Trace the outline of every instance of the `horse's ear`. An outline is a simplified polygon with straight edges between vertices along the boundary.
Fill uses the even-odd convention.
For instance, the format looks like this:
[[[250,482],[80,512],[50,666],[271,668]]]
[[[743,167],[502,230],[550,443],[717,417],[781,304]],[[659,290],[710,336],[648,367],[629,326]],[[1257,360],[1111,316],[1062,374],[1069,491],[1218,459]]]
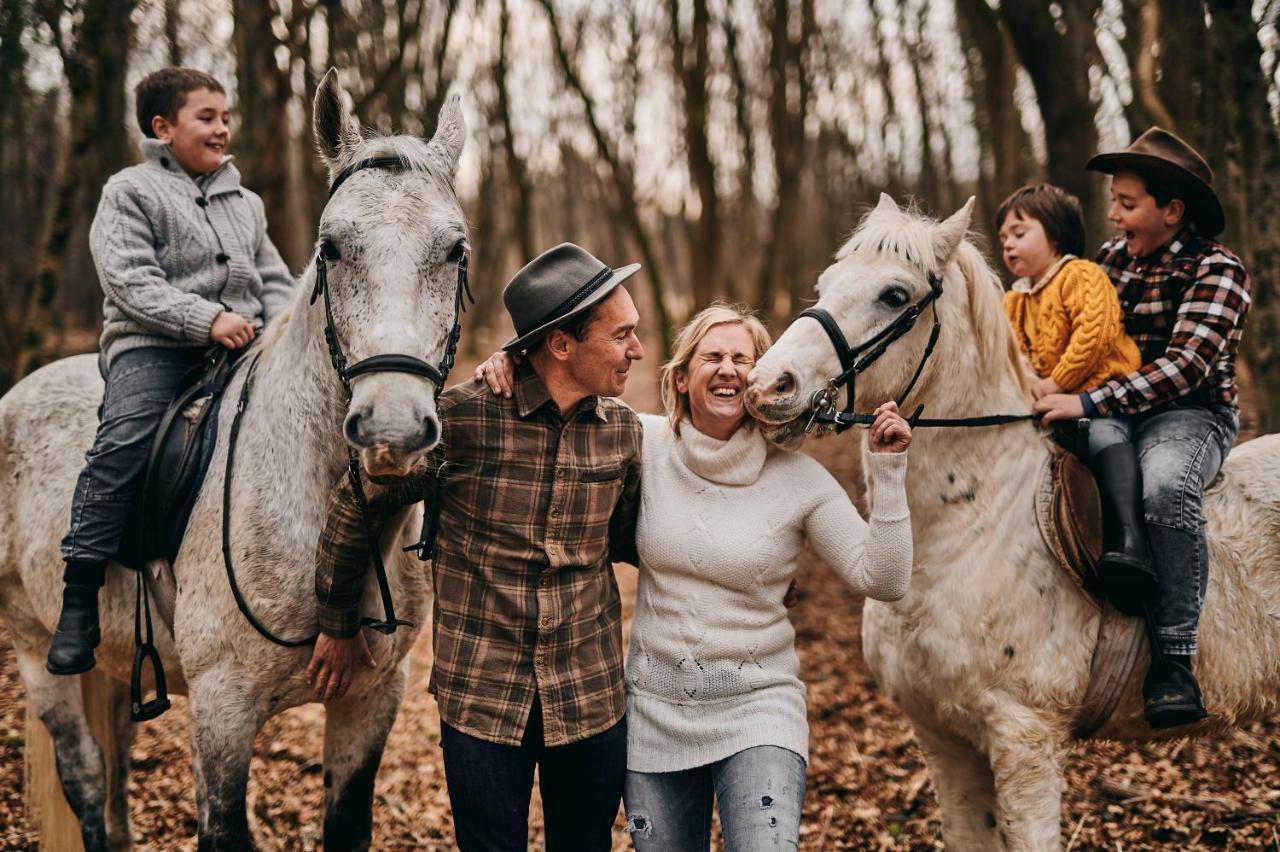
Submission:
[[[347,108],[343,89],[339,81],[336,68],[330,68],[318,86],[313,105],[313,134],[320,153],[331,173],[335,171],[345,151],[358,145],[361,140],[360,133]]]
[[[454,92],[446,100],[440,111],[435,132],[429,143],[429,149],[445,168],[451,177],[456,176],[458,164],[466,138],[466,126],[461,104],[460,93]]]
[[[971,196],[962,208],[947,219],[937,225],[933,236],[935,256],[938,269],[941,270],[949,264],[968,231],[976,198]]]
[[[899,211],[899,207],[891,196],[882,192],[879,197],[877,205],[875,209],[879,211],[886,210],[895,212]]]

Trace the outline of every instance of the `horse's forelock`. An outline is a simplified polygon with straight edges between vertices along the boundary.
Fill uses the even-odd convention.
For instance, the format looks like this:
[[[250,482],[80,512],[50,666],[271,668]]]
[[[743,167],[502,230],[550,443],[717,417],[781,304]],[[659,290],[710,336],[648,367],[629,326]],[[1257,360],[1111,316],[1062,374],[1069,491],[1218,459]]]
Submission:
[[[926,273],[938,273],[933,230],[939,224],[934,220],[921,214],[913,205],[906,209],[878,206],[865,214],[855,231],[837,253],[837,261],[856,255],[887,256],[902,260]]]
[[[453,177],[437,157],[431,151],[429,143],[416,136],[405,134],[391,135],[367,135],[360,146],[346,151],[342,160],[335,167],[336,172],[358,161],[383,156],[397,156],[412,166],[415,171],[430,175],[443,193],[453,200],[457,200]]]

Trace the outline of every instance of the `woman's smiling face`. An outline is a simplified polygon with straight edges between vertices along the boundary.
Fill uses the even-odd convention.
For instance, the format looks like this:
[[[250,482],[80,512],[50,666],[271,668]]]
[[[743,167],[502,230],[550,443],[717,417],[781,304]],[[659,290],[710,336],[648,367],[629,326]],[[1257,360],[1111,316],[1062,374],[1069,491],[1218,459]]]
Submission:
[[[743,403],[747,376],[755,364],[755,343],[748,329],[740,323],[722,323],[711,328],[698,344],[686,369],[676,373],[676,387],[679,392],[687,394],[694,428],[706,435],[724,440],[734,433],[746,415]]]

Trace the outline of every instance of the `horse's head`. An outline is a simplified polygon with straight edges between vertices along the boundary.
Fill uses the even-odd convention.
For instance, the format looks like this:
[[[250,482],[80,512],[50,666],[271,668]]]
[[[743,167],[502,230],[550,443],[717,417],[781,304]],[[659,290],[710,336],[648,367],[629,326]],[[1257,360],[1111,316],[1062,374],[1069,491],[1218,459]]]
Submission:
[[[927,348],[935,311],[944,331],[905,407],[935,399],[940,376],[961,380],[960,361],[980,370],[993,364],[1003,373],[1016,353],[1000,307],[1000,284],[975,248],[965,241],[973,206],[973,199],[941,223],[900,208],[885,194],[875,209],[867,215],[818,280],[818,306],[834,319],[851,350],[879,338],[911,307],[926,300],[915,325],[894,340],[856,376],[857,409],[862,412],[899,395],[909,384]],[[813,396],[843,371],[835,346],[818,320],[803,316],[793,323],[759,362],[748,378],[746,405],[756,418],[772,427],[766,432],[777,444],[796,445],[802,440]],[[942,286],[942,294],[929,304],[934,280]],[[859,354],[861,358],[875,349],[874,344]]]
[[[335,70],[328,71],[314,99],[313,133],[332,182],[339,179],[321,216],[316,262],[323,275],[335,338],[350,365],[381,355],[398,355],[438,368],[444,361],[455,321],[460,269],[468,253],[468,229],[453,186],[466,134],[458,95],[451,96],[442,108],[434,136],[428,141],[413,136],[365,137],[347,110]],[[403,475],[439,441],[441,432],[436,406],[437,383],[422,373],[383,362],[377,371],[355,373],[349,380],[351,395],[344,424],[345,440],[359,451],[365,471],[371,475]],[[377,157],[399,158],[390,165],[351,169],[357,164]]]

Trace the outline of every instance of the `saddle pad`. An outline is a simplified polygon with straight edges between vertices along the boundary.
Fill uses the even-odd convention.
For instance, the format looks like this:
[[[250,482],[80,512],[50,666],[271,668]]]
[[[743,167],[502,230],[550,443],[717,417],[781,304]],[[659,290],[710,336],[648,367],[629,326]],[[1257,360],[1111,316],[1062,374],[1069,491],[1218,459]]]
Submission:
[[[1100,499],[1092,474],[1075,456],[1064,451],[1055,451],[1045,462],[1040,473],[1035,498],[1035,514],[1042,538],[1059,565],[1092,604],[1100,610],[1097,640],[1091,662],[1089,682],[1077,713],[1074,734],[1081,738],[1091,736],[1106,724],[1132,681],[1140,661],[1147,659],[1146,635],[1140,619],[1122,614],[1110,603],[1101,599],[1096,563],[1102,553],[1102,524]]]

